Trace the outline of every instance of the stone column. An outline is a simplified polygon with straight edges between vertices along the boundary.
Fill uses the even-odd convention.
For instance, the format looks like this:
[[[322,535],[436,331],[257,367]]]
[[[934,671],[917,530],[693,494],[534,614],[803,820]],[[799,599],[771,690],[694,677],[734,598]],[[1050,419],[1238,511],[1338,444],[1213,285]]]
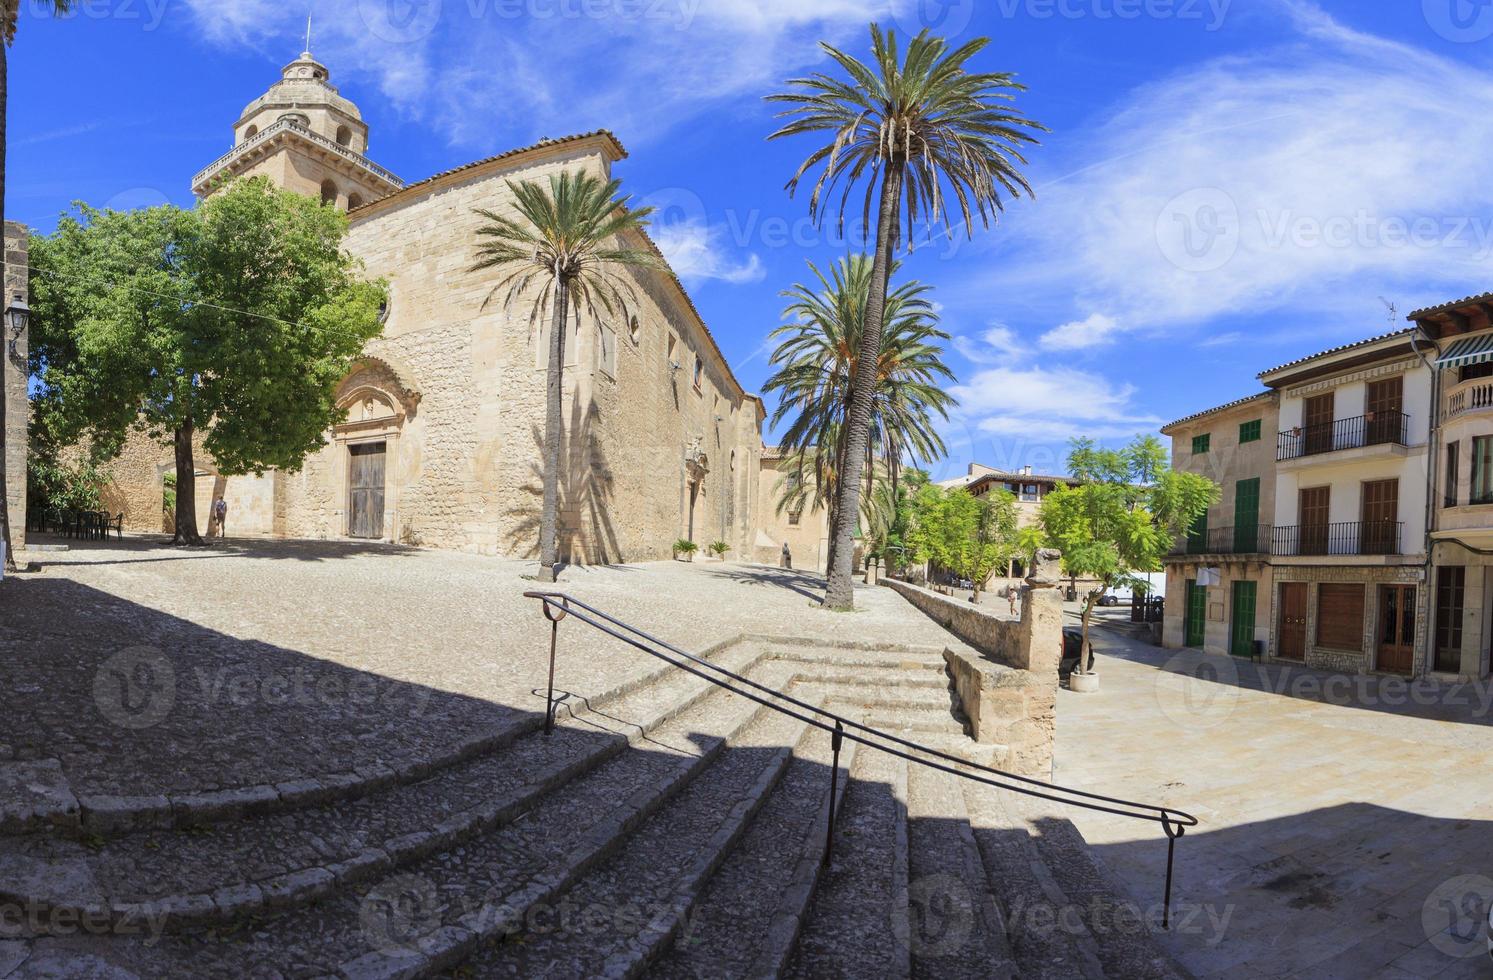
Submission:
[[[26,508],[29,407],[27,397],[27,361],[29,354],[29,330],[15,339],[15,355],[11,354],[12,333],[7,319],[0,331],[0,355],[4,360],[3,396],[6,400],[6,431],[0,434],[6,461],[6,478],[12,543],[18,550],[24,545],[27,522]],[[17,295],[29,302],[27,242],[28,229],[19,223],[6,222],[4,228],[4,291],[0,310],[6,309]]]
[[[1053,678],[1055,685],[1062,652],[1062,599],[1059,589],[1061,553],[1053,549],[1042,549],[1037,552],[1021,595],[1021,617],[1016,666]]]

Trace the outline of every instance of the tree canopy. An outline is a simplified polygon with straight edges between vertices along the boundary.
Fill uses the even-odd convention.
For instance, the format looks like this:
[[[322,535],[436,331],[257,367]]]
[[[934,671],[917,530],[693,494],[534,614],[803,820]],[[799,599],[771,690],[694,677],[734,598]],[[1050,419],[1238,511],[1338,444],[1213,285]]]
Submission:
[[[35,237],[31,242],[33,315],[31,370],[38,383],[33,403],[48,430],[68,442],[86,440],[93,447],[118,448],[133,428],[177,447],[177,471],[192,466],[192,434],[201,431],[203,445],[222,474],[299,469],[307,455],[322,446],[327,429],[345,416],[335,405],[335,389],[367,342],[380,332],[384,287],[359,277],[357,263],[343,248],[347,218],[333,207],[272,186],[265,177],[238,181],[188,211],[168,205],[133,211],[98,210],[79,203],[52,235]],[[191,480],[183,480],[177,495],[178,538],[198,541]]]

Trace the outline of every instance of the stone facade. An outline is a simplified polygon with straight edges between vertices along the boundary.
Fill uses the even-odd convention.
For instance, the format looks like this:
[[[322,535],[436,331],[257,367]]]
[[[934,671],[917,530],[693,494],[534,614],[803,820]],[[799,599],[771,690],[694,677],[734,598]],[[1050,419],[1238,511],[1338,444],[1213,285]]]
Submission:
[[[1423,586],[1424,567],[1405,565],[1375,568],[1348,565],[1328,566],[1286,566],[1275,567],[1275,582],[1280,583],[1307,582],[1305,665],[1310,667],[1346,673],[1368,673],[1380,670],[1376,638],[1382,612],[1379,585],[1415,585],[1414,648],[1419,651],[1426,648],[1429,613],[1427,606],[1429,592]],[[1337,648],[1321,644],[1318,629],[1319,587],[1321,583],[1363,584],[1364,588],[1362,644],[1358,649]],[[1279,651],[1279,621],[1271,623],[1271,651]]]
[[[786,482],[790,477],[781,450],[776,447],[765,447],[759,458],[755,488],[758,504],[751,557],[756,561],[767,564],[781,563],[783,544],[788,544],[793,568],[822,572],[826,570],[830,531],[827,510],[810,504],[798,512],[779,508]]]
[[[27,392],[28,330],[16,337],[7,321],[0,332],[0,354],[3,358],[3,383],[0,387],[0,397],[5,397],[6,417],[5,431],[0,434],[0,446],[5,456],[7,497],[13,544],[18,550],[24,542],[27,523],[27,474],[29,410]],[[4,228],[4,293],[0,311],[9,306],[14,298],[29,300],[27,244],[28,229],[19,223],[6,222]]]
[[[548,324],[530,322],[535,295],[492,296],[493,276],[473,272],[479,207],[500,212],[513,207],[507,181],[546,181],[556,173],[581,170],[606,179],[626,151],[610,133],[596,132],[513,150],[384,194],[351,212],[347,246],[371,276],[388,281],[389,303],[384,330],[338,388],[338,403],[348,414],[298,472],[222,476],[205,454],[198,455],[200,528],[215,495],[229,501],[228,532],[312,538],[370,537],[406,544],[519,556],[537,555]],[[560,552],[570,562],[596,563],[668,558],[675,539],[690,538],[702,547],[724,540],[733,556],[755,558],[760,540],[756,523],[772,506],[762,495],[762,401],[742,388],[676,276],[664,270],[627,270],[636,298],[626,317],[581,313],[566,340]],[[278,112],[293,110],[306,118],[295,125],[325,141],[344,128],[349,139],[328,164],[379,172],[362,154],[368,138],[355,108],[325,81],[325,68],[305,54],[268,95],[252,104],[235,125],[236,150],[204,171],[198,189],[211,192],[216,176],[263,172],[290,189],[314,195],[313,183],[289,177],[312,142],[295,130],[278,143],[263,140]],[[113,467],[109,500],[134,531],[161,530],[161,477],[173,469],[170,446],[140,437]],[[373,533],[351,521],[354,457],[368,452],[383,461],[382,520]],[[630,244],[657,251],[641,234]],[[341,190],[334,202],[351,203]]]

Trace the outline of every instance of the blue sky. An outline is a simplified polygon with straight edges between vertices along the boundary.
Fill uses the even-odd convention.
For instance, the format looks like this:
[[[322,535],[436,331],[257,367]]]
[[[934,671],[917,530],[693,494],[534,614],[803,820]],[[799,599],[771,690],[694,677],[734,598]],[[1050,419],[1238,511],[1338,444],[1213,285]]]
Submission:
[[[806,201],[782,190],[810,141],[764,142],[774,120],[761,99],[792,75],[822,66],[818,38],[863,53],[870,18],[911,30],[928,21],[954,37],[991,36],[979,66],[1016,72],[1028,88],[1019,105],[1049,128],[1028,169],[1037,199],[1013,202],[999,224],[968,239],[939,236],[907,258],[903,272],[936,285],[962,407],[945,432],[952,456],[933,469],[952,476],[972,460],[1003,467],[1060,468],[1067,438],[1088,433],[1110,442],[1256,390],[1255,374],[1282,361],[1391,328],[1382,296],[1401,311],[1493,288],[1493,2],[1486,0],[1409,0],[1396,4],[1291,0],[296,0],[84,0],[74,17],[51,22],[26,0],[11,60],[7,216],[48,231],[71,199],[112,207],[191,202],[190,176],[230,146],[232,121],[301,49],[307,10],[314,12],[314,51],[371,125],[370,157],[410,181],[545,136],[608,127],[632,152],[617,170],[629,192],[662,208],[656,232],[744,383],[755,390],[769,373],[763,338],[780,321],[781,290],[848,246],[806,220]]]

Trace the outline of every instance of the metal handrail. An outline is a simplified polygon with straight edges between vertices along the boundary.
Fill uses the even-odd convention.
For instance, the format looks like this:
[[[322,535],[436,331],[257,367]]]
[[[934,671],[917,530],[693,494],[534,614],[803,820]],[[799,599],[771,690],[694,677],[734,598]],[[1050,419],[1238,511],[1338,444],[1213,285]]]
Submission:
[[[606,634],[704,680],[832,735],[832,781],[837,773],[840,744],[845,738],[911,762],[987,785],[1070,806],[1160,824],[1169,841],[1162,928],[1169,927],[1175,841],[1200,822],[1196,817],[1171,807],[1142,803],[1055,785],[1033,778],[1012,773],[946,753],[849,719],[738,674],[658,638],[564,592],[526,591],[523,596],[539,600],[551,629],[545,734],[552,733],[558,703],[553,694],[558,624],[569,615]],[[756,693],[733,686],[732,680],[811,714],[803,715]],[[871,739],[879,739],[931,756],[944,762],[919,757]],[[833,803],[823,859],[828,863],[833,829]],[[689,662],[681,663],[653,647],[659,647]],[[731,681],[705,673],[699,667],[723,676]],[[1013,785],[999,780],[1013,780],[1021,785]]]

